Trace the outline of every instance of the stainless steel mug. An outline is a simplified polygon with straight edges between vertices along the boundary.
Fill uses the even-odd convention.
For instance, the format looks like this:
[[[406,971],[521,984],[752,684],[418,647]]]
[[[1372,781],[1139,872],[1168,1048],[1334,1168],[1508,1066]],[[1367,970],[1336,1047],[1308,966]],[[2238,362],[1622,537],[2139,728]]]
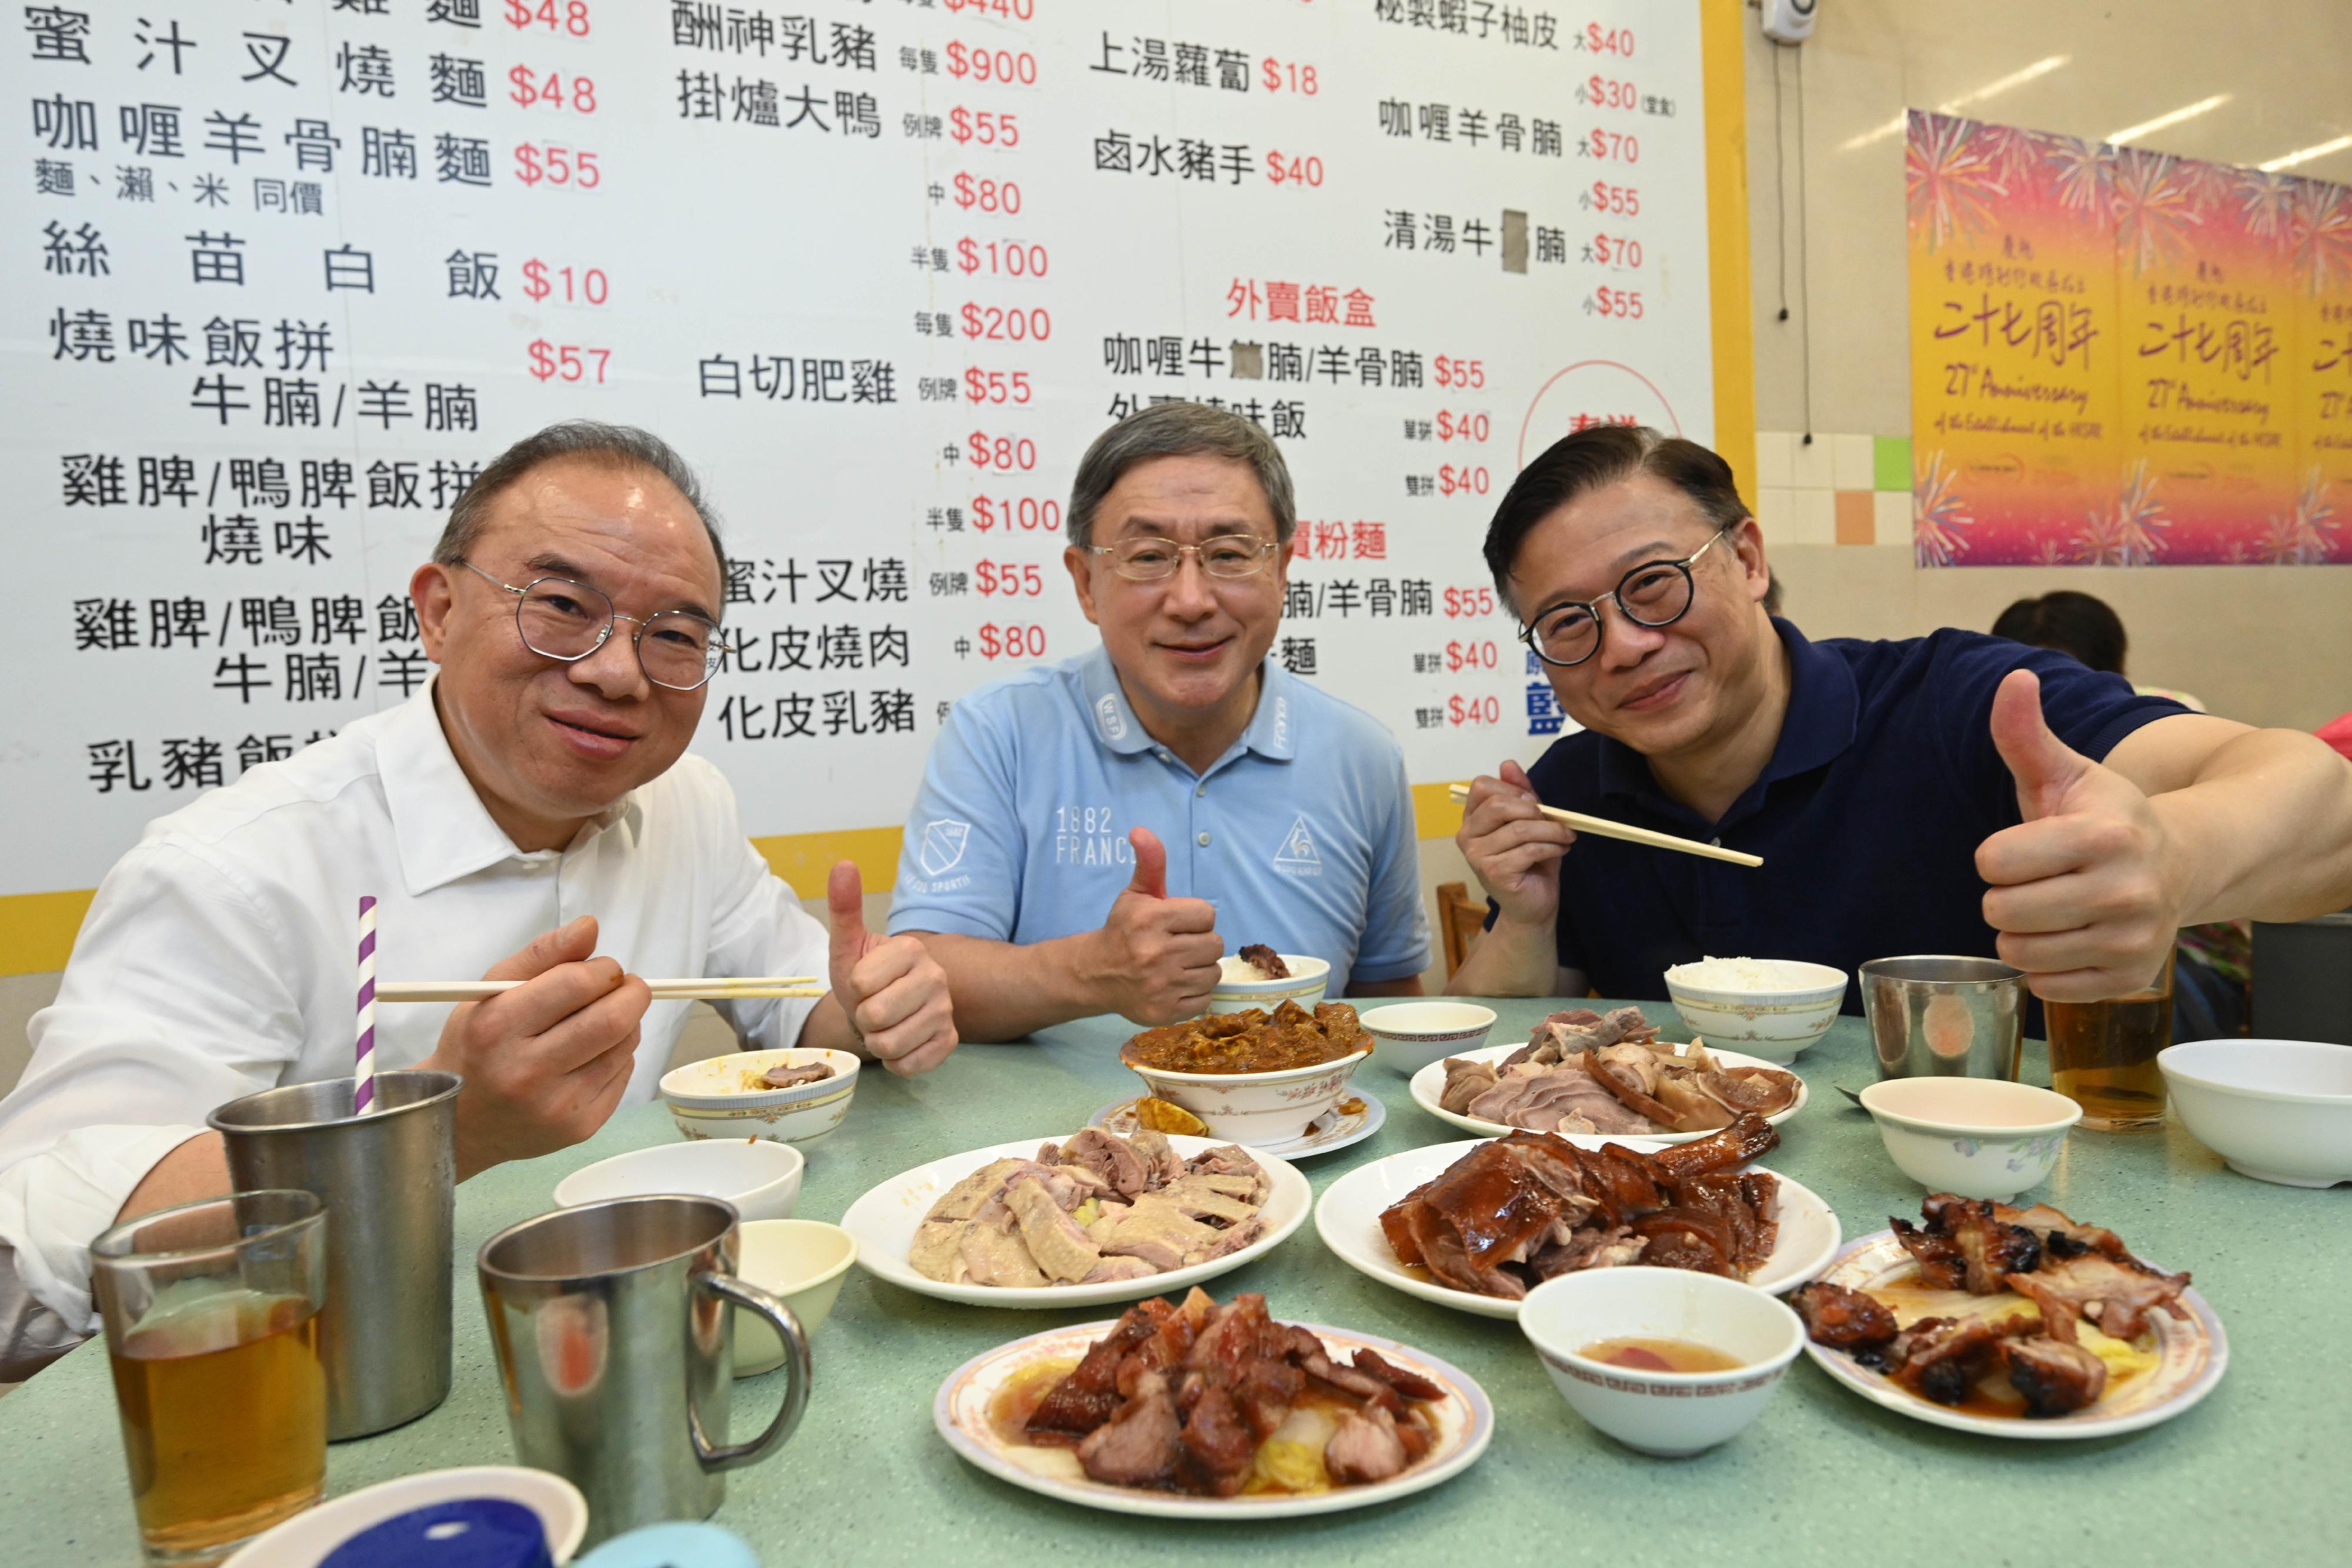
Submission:
[[[210,1113],[207,1124],[223,1134],[234,1189],[296,1188],[315,1193],[327,1207],[328,1295],[320,1319],[320,1356],[328,1375],[328,1437],[337,1441],[386,1430],[427,1413],[445,1399],[451,1382],[455,1102],[462,1080],[445,1071],[400,1071],[375,1074],[375,1111],[353,1115],[353,1082],[345,1078],[282,1086],[230,1102]]]
[[[2027,993],[2023,972],[1997,959],[1948,955],[1876,958],[1863,964],[1859,971],[1863,1002],[1873,1037],[1878,1077],[1958,1076],[2018,1080]]]
[[[779,1448],[802,1418],[813,1375],[807,1339],[792,1310],[768,1292],[733,1277],[739,1257],[738,1212],[720,1198],[671,1195],[625,1197],[561,1209],[511,1227],[484,1243],[478,1256],[478,1270],[519,1460],[570,1479],[589,1500],[589,1543],[650,1523],[708,1518],[724,1500],[724,1471],[756,1462]],[[768,1319],[786,1348],[787,1383],[782,1407],[764,1431],[744,1443],[725,1444],[732,1382],[734,1304]]]

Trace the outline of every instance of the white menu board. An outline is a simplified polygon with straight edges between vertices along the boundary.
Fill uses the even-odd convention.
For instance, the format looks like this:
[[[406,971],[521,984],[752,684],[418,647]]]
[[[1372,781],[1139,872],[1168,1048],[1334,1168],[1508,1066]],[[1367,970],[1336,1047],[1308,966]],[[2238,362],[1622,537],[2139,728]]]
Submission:
[[[794,9],[681,0],[83,0],[15,10],[0,76],[31,142],[0,222],[7,304],[5,467],[18,664],[0,697],[0,783],[25,825],[0,864],[0,894],[90,886],[150,817],[414,691],[425,672],[404,587],[462,486],[505,444],[551,420],[585,415],[656,430],[704,474],[730,544],[729,665],[715,681],[698,745],[734,779],[754,834],[824,833],[898,821],[947,706],[980,682],[1091,645],[1060,564],[1067,484],[1084,445],[1119,414],[1168,397],[1217,401],[1263,423],[1293,465],[1302,517],[1279,658],[1391,726],[1418,780],[1469,775],[1561,725],[1486,581],[1478,549],[1494,503],[1525,459],[1582,421],[1643,421],[1706,442],[1714,431],[1698,0],[792,0]]]

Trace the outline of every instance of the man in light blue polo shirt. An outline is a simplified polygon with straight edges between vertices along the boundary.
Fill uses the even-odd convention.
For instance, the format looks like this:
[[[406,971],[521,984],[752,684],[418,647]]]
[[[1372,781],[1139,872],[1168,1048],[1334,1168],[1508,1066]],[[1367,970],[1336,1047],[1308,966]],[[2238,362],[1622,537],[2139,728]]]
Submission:
[[[948,973],[962,1038],[1001,1041],[1067,1019],[1109,1012],[1151,1025],[1197,1015],[1217,981],[1222,953],[1253,943],[1329,961],[1334,996],[1418,995],[1431,949],[1420,894],[1413,816],[1400,747],[1373,718],[1287,674],[1267,658],[1282,614],[1295,512],[1288,471],[1269,438],[1242,416],[1191,402],[1153,406],[1104,433],[1083,457],[1073,488],[1065,559],[1086,615],[1103,631],[1099,649],[982,687],[957,704],[933,752],[906,832],[889,931],[918,934]]]

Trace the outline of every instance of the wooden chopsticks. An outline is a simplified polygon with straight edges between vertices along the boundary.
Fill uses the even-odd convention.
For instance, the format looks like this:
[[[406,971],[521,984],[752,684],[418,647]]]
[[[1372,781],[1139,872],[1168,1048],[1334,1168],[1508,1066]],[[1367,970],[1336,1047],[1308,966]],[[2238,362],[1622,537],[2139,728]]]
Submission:
[[[1539,804],[1539,813],[1581,832],[1694,855],[1751,868],[1762,865],[1762,857],[1609,820]],[[1449,787],[1449,796],[1457,805],[1467,800],[1469,786],[1456,782]]]
[[[827,990],[813,977],[718,977],[647,979],[656,1000],[700,999],[754,999],[774,998],[819,998]],[[378,982],[374,999],[386,1003],[466,1002],[486,999],[526,983],[516,981],[421,981],[414,982]]]

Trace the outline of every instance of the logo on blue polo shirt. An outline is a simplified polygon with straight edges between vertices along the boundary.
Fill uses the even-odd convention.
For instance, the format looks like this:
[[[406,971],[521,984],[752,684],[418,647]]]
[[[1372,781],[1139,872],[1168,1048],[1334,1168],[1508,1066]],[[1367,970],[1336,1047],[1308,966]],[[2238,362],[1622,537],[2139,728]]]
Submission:
[[[927,873],[934,877],[941,875],[960,862],[968,846],[971,831],[969,822],[952,820],[934,820],[925,824],[918,851],[918,862]]]
[[[1106,693],[1097,699],[1096,706],[1098,727],[1106,741],[1115,743],[1124,738],[1127,733],[1127,726],[1120,711],[1117,696],[1110,693]]]
[[[1272,862],[1275,868],[1288,874],[1302,876],[1320,876],[1323,863],[1303,814],[1297,817],[1274,855]]]

